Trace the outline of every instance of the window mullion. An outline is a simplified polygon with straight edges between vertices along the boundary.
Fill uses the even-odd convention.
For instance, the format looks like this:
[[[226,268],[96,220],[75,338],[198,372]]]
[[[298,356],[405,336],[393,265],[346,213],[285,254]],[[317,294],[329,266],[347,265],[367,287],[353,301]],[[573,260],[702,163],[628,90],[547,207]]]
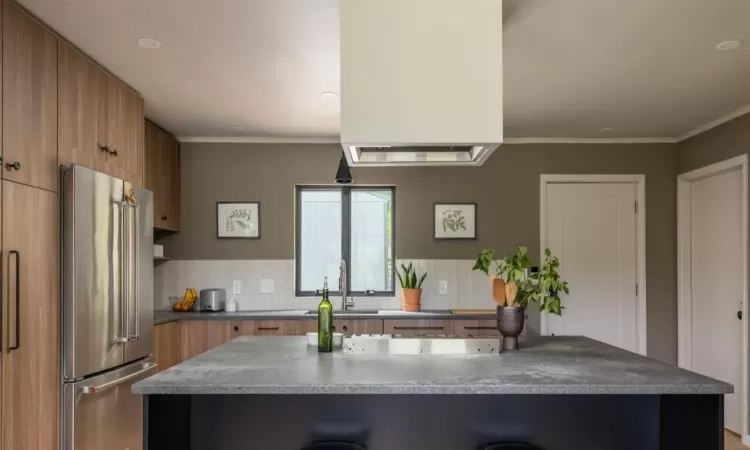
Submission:
[[[351,188],[342,188],[342,244],[341,248],[342,252],[342,260],[345,261],[346,267],[346,284],[349,292],[351,292],[351,232],[350,228],[351,224]]]

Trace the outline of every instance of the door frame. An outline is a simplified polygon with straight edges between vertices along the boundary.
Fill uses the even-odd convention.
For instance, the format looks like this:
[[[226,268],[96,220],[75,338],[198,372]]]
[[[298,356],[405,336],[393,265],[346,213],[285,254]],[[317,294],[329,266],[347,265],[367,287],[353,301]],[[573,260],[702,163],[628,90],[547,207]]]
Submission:
[[[612,183],[633,183],[636,188],[636,197],[638,205],[636,216],[636,281],[638,288],[636,325],[637,329],[636,342],[636,351],[643,356],[647,355],[647,299],[646,266],[646,180],[645,174],[540,174],[540,263],[545,259],[544,250],[546,246],[547,225],[546,210],[546,189],[548,184],[573,183],[607,184]],[[541,312],[541,335],[548,335],[548,313]]]
[[[743,264],[742,269],[743,278],[742,309],[743,318],[742,325],[742,382],[744,387],[741,399],[742,409],[741,415],[742,423],[742,443],[750,446],[750,436],[748,432],[748,328],[747,320],[748,308],[747,302],[748,297],[748,156],[745,154],[705,166],[677,176],[677,251],[678,345],[678,366],[690,370],[692,366],[691,354],[692,350],[690,314],[692,305],[691,288],[692,279],[690,270],[691,250],[691,182],[732,170],[740,169],[742,178],[742,210],[741,215]]]

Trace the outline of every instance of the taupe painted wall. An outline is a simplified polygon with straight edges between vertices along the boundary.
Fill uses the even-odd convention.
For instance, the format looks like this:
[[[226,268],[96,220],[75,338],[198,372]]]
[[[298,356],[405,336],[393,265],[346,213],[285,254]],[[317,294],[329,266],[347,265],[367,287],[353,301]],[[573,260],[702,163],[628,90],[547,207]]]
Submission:
[[[679,174],[750,152],[750,113],[686,140],[678,143],[677,173]]]
[[[543,173],[613,173],[646,174],[647,197],[648,354],[668,362],[676,363],[676,146],[671,144],[627,145],[504,145],[481,167],[456,168],[384,168],[352,169],[357,184],[396,185],[396,257],[401,258],[440,259],[471,259],[482,248],[491,247],[501,252],[511,252],[517,245],[528,244],[531,255],[539,255],[539,175]],[[325,184],[331,182],[340,156],[340,147],[335,145],[208,144],[182,144],[182,203],[181,232],[165,241],[167,254],[176,259],[292,259],[294,255],[294,184]],[[261,202],[261,240],[216,240],[216,201],[256,200]],[[478,203],[478,239],[474,241],[434,241],[432,237],[433,202],[463,202]]]

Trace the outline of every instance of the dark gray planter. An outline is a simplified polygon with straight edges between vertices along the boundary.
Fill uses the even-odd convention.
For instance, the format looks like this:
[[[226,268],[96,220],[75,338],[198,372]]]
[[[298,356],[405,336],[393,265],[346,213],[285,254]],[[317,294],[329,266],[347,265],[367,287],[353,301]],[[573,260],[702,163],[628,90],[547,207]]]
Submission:
[[[499,331],[503,337],[503,350],[516,350],[519,348],[518,337],[523,330],[524,325],[525,313],[523,307],[515,307],[497,306],[497,326]]]

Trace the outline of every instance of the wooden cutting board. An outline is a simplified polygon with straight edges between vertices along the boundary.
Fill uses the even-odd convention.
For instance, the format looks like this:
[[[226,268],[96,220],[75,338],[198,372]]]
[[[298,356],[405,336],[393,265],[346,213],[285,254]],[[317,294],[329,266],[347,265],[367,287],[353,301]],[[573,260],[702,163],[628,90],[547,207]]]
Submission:
[[[452,312],[454,314],[492,314],[496,313],[496,309],[453,309]]]

